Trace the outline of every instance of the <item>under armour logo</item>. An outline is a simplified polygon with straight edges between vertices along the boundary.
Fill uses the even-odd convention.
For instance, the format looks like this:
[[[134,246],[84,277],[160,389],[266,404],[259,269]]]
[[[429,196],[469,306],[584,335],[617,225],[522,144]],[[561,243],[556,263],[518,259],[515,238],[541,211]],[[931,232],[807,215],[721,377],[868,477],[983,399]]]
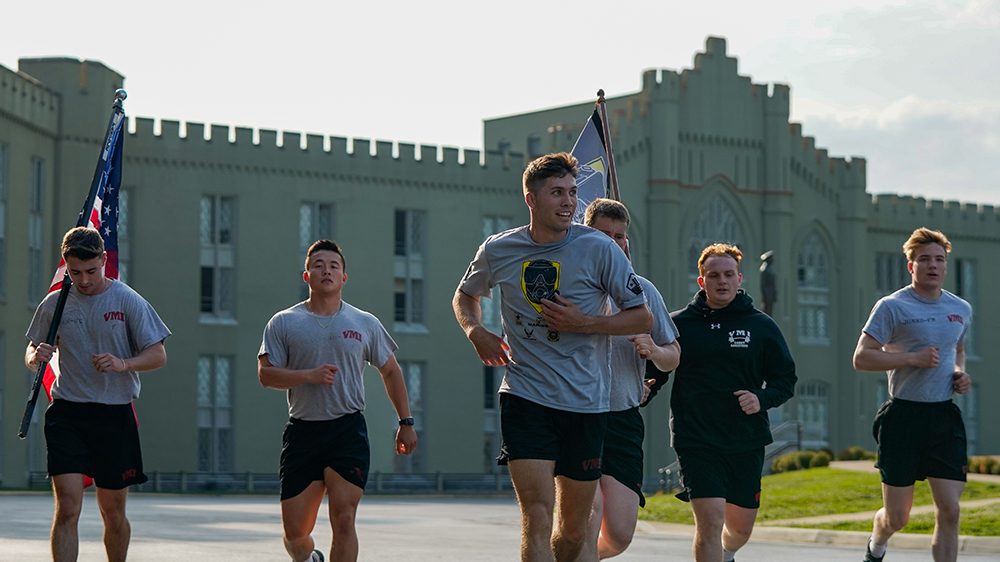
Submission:
[[[721,323],[712,323],[714,324],[710,324],[710,329],[714,330],[721,329]]]

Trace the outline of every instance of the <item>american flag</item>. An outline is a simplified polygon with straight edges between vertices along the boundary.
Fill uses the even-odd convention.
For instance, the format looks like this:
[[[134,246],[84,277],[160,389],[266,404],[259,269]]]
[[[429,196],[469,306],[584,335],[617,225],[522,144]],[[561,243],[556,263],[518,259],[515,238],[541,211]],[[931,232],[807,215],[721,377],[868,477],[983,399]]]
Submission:
[[[81,209],[81,216],[86,212],[88,216],[86,222],[78,219],[78,224],[92,227],[99,231],[103,239],[107,258],[105,265],[105,276],[112,279],[118,279],[118,223],[122,160],[124,114],[117,114],[123,117],[114,124],[106,146],[102,147],[97,191],[90,209]],[[43,378],[43,387],[50,401],[52,386],[58,373],[58,360],[55,354],[47,365]],[[66,273],[66,263],[62,258],[50,284],[49,293],[59,291]]]

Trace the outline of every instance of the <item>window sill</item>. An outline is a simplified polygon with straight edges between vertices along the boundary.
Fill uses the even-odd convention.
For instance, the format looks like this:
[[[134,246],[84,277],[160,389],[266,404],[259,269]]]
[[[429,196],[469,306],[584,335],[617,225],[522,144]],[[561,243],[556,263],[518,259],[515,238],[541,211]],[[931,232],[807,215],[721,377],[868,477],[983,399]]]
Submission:
[[[199,323],[203,325],[237,326],[238,322],[235,318],[223,317],[202,314],[199,318]]]
[[[393,330],[398,333],[415,334],[429,334],[429,331],[426,326],[422,324],[404,323],[395,322],[393,326]]]
[[[832,344],[829,338],[809,338],[800,336],[798,340],[799,345],[822,347],[828,347]]]

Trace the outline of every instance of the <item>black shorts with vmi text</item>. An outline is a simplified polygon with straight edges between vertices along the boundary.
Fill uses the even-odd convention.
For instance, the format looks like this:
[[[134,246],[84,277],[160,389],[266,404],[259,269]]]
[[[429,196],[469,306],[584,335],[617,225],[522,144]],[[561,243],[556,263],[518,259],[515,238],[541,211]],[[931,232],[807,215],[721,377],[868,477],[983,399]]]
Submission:
[[[366,486],[370,463],[370,450],[365,418],[361,412],[356,412],[330,420],[311,421],[290,418],[284,429],[279,471],[281,501],[300,495],[313,481],[324,481],[324,469],[330,468],[347,481],[363,490]]]
[[[730,453],[707,448],[685,448],[676,450],[680,469],[682,491],[675,496],[684,501],[701,498],[724,498],[726,503],[749,509],[759,509],[761,488],[761,475],[764,458],[764,446],[746,451]]]
[[[951,400],[936,402],[919,402],[893,398],[883,403],[876,413],[873,425],[873,435],[877,444],[877,467],[881,474],[882,482],[890,486],[905,487],[928,477],[966,482],[967,463],[966,434],[960,410]]]
[[[96,403],[83,403],[54,399],[46,410],[44,431],[46,436],[48,472],[50,476],[78,473],[93,477],[96,487],[117,490],[148,481],[144,472],[136,417],[132,404],[111,405]]]
[[[509,461],[528,459],[555,461],[555,475],[581,481],[591,481],[601,479],[601,460],[608,413],[579,413],[551,408],[508,393],[500,393],[502,444],[500,455],[497,460],[499,465],[507,465]]]

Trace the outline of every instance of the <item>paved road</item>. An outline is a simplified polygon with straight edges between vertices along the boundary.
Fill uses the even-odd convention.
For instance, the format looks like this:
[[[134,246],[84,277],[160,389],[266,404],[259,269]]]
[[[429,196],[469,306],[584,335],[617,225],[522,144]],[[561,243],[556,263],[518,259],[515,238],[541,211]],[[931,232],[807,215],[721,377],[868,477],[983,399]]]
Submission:
[[[518,507],[512,498],[446,498],[369,496],[362,502],[358,520],[362,560],[370,561],[507,562],[518,559]],[[287,561],[281,542],[280,514],[276,498],[264,496],[185,496],[133,494],[130,498],[128,511],[134,531],[129,561],[144,562],[247,561]],[[0,562],[31,562],[48,560],[48,534],[52,500],[48,494],[7,494],[0,495]],[[791,544],[763,536],[742,549],[738,561],[783,562],[797,560],[838,562],[859,561],[859,547],[817,544]],[[614,560],[643,562],[690,559],[690,528],[641,524],[632,548]],[[80,525],[82,562],[103,560],[102,529],[93,494],[87,495]],[[893,549],[891,562],[914,562],[930,560],[927,550]],[[330,530],[324,518],[314,535],[324,551],[329,546]],[[962,562],[997,562],[997,552],[984,554],[962,554]]]

